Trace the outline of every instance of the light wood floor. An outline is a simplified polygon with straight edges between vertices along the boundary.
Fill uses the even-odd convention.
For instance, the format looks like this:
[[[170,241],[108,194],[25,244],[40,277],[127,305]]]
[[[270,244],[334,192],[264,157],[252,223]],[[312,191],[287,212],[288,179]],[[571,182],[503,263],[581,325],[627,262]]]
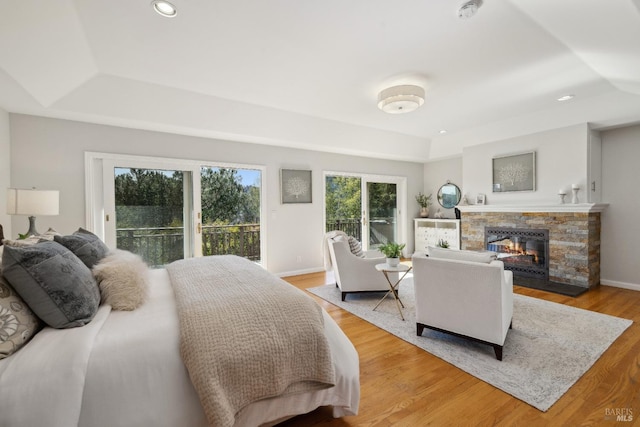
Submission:
[[[623,333],[585,375],[545,413],[540,411],[410,344],[323,300],[312,295],[333,317],[358,350],[360,360],[361,401],[358,415],[339,419],[332,419],[330,408],[323,408],[287,421],[281,426],[423,426],[427,425],[444,426],[460,425],[587,426],[640,425],[640,292],[605,286],[601,286],[575,298],[514,286],[517,293],[633,320],[634,324]],[[323,272],[284,278],[301,290],[333,282],[331,276]],[[632,410],[633,422],[617,422],[607,413],[615,409]]]

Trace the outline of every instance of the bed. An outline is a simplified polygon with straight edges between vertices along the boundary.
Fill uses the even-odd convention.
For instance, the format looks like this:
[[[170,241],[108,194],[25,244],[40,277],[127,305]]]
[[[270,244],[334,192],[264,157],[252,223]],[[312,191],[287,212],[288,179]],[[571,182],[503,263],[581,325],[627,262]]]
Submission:
[[[132,311],[117,311],[103,303],[91,321],[84,326],[65,329],[43,328],[20,350],[0,361],[0,427],[25,426],[127,426],[204,426],[212,424],[181,355],[181,333],[175,292],[168,269],[149,270],[149,289],[146,303]],[[357,414],[360,396],[358,355],[353,345],[327,313],[320,308],[324,335],[328,344],[334,377],[332,385],[307,391],[290,390],[285,394],[253,401],[235,414],[235,426],[273,425],[299,414],[307,413],[321,406],[332,406],[334,418]],[[282,282],[251,262],[249,273],[254,278],[267,274]],[[233,288],[238,287],[242,280],[235,280]],[[217,336],[218,331],[213,328],[210,334]],[[306,298],[310,297],[287,284]]]

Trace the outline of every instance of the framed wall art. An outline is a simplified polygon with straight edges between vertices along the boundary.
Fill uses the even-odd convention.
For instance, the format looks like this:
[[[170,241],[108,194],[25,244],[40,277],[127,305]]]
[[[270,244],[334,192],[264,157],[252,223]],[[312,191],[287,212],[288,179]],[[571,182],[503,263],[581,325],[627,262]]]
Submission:
[[[535,191],[535,184],[536,180],[535,171],[535,152],[527,152],[525,153],[515,154],[497,157],[492,158],[493,186],[493,192]]]
[[[280,171],[281,201],[283,204],[296,203],[312,203],[312,170],[307,170],[281,169]]]

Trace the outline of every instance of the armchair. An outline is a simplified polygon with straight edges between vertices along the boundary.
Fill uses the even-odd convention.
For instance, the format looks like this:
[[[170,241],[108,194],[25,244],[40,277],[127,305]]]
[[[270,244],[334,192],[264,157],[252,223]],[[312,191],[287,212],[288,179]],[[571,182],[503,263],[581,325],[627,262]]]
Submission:
[[[421,336],[425,327],[463,337],[493,346],[497,360],[502,360],[503,347],[508,331],[512,326],[513,304],[513,276],[511,271],[505,271],[503,263],[492,258],[489,253],[484,253],[435,248],[429,248],[429,256],[417,253],[412,257],[413,264],[417,331],[417,335]]]
[[[351,252],[347,238],[341,235],[327,239],[327,243],[330,255],[331,262],[336,281],[336,286],[340,288],[342,301],[344,301],[348,293],[376,291],[389,291],[389,285],[383,274],[375,269],[375,265],[385,263],[386,259],[384,255],[377,251],[366,251],[363,257],[358,257]],[[389,273],[389,280],[397,280],[398,273]]]

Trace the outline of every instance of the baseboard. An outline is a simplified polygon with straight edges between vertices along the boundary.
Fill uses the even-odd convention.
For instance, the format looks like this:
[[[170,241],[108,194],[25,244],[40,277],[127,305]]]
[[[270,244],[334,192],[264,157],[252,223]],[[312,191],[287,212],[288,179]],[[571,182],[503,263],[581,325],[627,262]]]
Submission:
[[[320,267],[316,267],[316,268],[305,269],[301,270],[290,271],[286,272],[276,273],[276,276],[280,277],[284,277],[300,275],[314,273],[320,272],[324,271],[324,268]]]
[[[604,279],[600,279],[600,284],[603,285],[621,288],[633,290],[638,291],[640,291],[640,284],[636,284],[623,282]]]

